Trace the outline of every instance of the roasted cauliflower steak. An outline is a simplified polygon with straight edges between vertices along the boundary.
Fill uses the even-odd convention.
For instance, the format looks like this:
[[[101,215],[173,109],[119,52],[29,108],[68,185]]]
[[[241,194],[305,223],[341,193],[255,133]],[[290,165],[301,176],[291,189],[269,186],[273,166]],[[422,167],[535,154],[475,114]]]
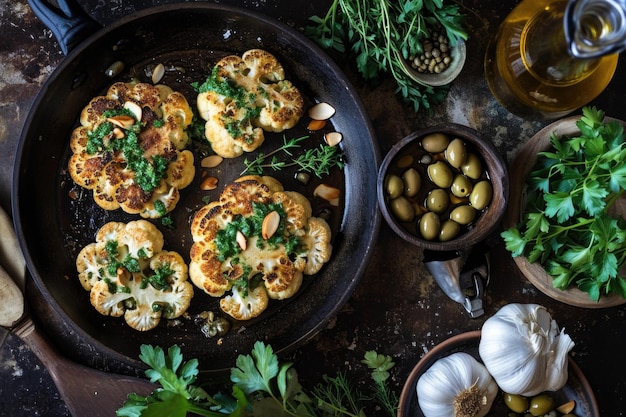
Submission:
[[[173,319],[181,316],[189,307],[193,294],[193,286],[188,280],[188,266],[178,252],[163,250],[164,240],[160,231],[149,221],[141,219],[127,223],[117,222],[106,223],[98,230],[95,241],[85,246],[80,252],[76,260],[79,281],[85,290],[90,292],[90,303],[100,314],[115,317],[123,316],[126,322],[131,328],[141,331],[151,330],[157,326],[162,318]]]
[[[303,195],[294,191],[285,191],[279,181],[272,177],[250,175],[238,179],[224,187],[219,199],[200,208],[193,217],[190,228],[193,242],[190,252],[189,276],[193,284],[211,296],[220,298],[220,308],[236,320],[248,320],[259,316],[267,307],[270,299],[283,300],[294,296],[301,287],[304,275],[315,275],[330,258],[332,251],[330,227],[324,219],[312,216],[312,210],[309,200]]]
[[[304,101],[300,92],[290,81],[285,79],[285,72],[279,61],[269,52],[259,49],[252,49],[245,52],[242,56],[230,55],[223,58],[213,67],[212,72],[200,89],[197,99],[197,107],[200,115],[205,121],[205,135],[213,150],[219,155],[226,158],[233,158],[255,150],[265,141],[264,131],[281,132],[296,125],[303,113]]]
[[[72,132],[70,140],[71,156],[68,165],[69,174],[76,184],[92,191],[95,202],[105,210],[115,210],[120,208],[125,212],[139,215],[144,218],[159,218],[173,210],[180,198],[179,190],[185,188],[193,181],[195,170],[193,153],[186,149],[189,139],[186,129],[192,124],[193,113],[185,97],[181,94],[164,85],[117,82],[110,86],[105,95],[94,97],[82,111],[80,117],[80,125]]]

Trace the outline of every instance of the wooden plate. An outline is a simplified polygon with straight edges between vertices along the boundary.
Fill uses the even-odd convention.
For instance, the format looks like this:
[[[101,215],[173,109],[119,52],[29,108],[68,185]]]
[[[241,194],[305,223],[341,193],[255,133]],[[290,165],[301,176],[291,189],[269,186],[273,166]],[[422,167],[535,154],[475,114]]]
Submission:
[[[537,154],[550,148],[550,137],[552,133],[571,136],[581,133],[576,124],[581,116],[577,115],[560,120],[545,127],[532,137],[521,149],[509,170],[511,174],[510,185],[510,193],[508,207],[503,219],[503,225],[505,229],[515,226],[519,222],[525,206],[525,185],[526,177],[534,166]],[[519,256],[513,258],[523,274],[531,283],[543,293],[556,300],[574,306],[588,308],[606,308],[626,303],[626,299],[616,294],[601,297],[597,302],[590,299],[587,293],[574,287],[563,290],[554,287],[552,278],[539,263],[530,263],[526,257]],[[619,212],[626,213],[620,206]],[[625,125],[625,122],[618,121]]]
[[[478,350],[481,333],[480,329],[456,335],[440,343],[423,356],[410,373],[401,392],[397,417],[424,417],[417,400],[416,385],[419,378],[426,371],[439,359],[456,352],[466,352],[480,361]],[[571,400],[575,400],[576,406],[573,412],[576,416],[596,417],[600,416],[594,393],[584,375],[573,359],[569,356],[568,363],[568,379],[564,387],[552,393],[555,403],[559,405]],[[498,395],[486,417],[507,416],[508,409],[500,395]]]

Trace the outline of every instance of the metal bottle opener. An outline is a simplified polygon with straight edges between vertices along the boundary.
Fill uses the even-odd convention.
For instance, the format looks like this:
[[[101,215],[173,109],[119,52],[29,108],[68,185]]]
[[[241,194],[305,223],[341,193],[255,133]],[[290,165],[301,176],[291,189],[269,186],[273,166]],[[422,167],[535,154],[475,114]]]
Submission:
[[[463,305],[471,318],[476,318],[484,315],[483,302],[483,297],[490,278],[490,253],[485,244],[479,244],[467,249],[443,252],[424,250],[424,264],[439,286],[450,299]]]

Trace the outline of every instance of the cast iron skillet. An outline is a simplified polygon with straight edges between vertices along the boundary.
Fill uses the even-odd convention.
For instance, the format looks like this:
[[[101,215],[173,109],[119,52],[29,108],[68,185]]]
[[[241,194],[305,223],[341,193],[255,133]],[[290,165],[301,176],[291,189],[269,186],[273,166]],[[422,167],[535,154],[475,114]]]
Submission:
[[[17,233],[33,280],[60,324],[50,324],[57,339],[66,344],[84,343],[90,352],[79,360],[96,367],[114,362],[133,367],[141,367],[138,358],[140,344],[180,345],[186,358],[197,357],[203,370],[214,371],[230,368],[239,354],[249,352],[255,341],[262,340],[280,352],[300,346],[325,327],[349,298],[365,269],[372,252],[380,221],[376,198],[376,174],[380,159],[372,128],[361,102],[341,71],[322,51],[296,31],[269,18],[241,9],[209,4],[168,4],[136,13],[100,30],[73,48],[42,88],[25,123],[17,153],[12,201]],[[307,279],[297,295],[286,302],[273,302],[260,319],[247,323],[234,323],[234,328],[218,343],[216,338],[206,338],[192,318],[182,320],[175,326],[168,326],[164,320],[157,329],[143,333],[130,329],[122,319],[101,316],[90,306],[87,292],[78,284],[74,258],[82,247],[93,240],[97,229],[107,221],[130,221],[138,218],[120,212],[104,212],[93,203],[89,192],[81,192],[67,175],[68,139],[81,110],[94,95],[103,94],[113,81],[136,79],[149,83],[149,68],[161,62],[169,69],[163,82],[186,94],[190,103],[195,104],[195,95],[190,83],[203,81],[213,64],[225,54],[240,54],[251,48],[263,48],[274,54],[285,67],[288,78],[302,91],[308,106],[320,101],[330,102],[337,110],[330,127],[345,136],[340,148],[344,154],[345,168],[321,179],[314,177],[306,188],[293,180],[294,169],[267,173],[280,179],[285,188],[301,192],[312,199],[314,213],[327,212],[333,233],[333,255],[331,261],[315,276]],[[153,221],[164,232],[166,249],[179,251],[188,261],[191,241],[187,223],[208,194],[199,190],[200,158],[208,152],[207,146],[195,145],[197,173],[195,182],[181,192],[181,199],[172,215],[176,228],[171,230]],[[237,177],[244,167],[241,157],[227,162],[211,174],[220,178],[220,187],[208,196],[214,198],[226,183]],[[339,207],[332,207],[312,195],[313,188],[321,182],[340,187],[343,197]],[[215,300],[196,289],[189,312],[191,317],[202,311],[217,311]],[[284,133],[288,138],[309,135],[305,148],[319,145],[322,133],[311,133],[306,130],[307,117],[303,118],[297,127]],[[261,151],[266,152],[282,144],[283,134],[269,134]],[[116,60],[124,63],[124,71],[112,78],[104,73]],[[96,361],[90,357],[105,357]]]

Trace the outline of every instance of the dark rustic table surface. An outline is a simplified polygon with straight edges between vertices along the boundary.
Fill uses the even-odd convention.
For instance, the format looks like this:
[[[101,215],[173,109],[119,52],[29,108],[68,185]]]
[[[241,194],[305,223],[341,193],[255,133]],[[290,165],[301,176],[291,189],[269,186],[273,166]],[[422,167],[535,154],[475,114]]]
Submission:
[[[312,382],[338,369],[359,370],[364,353],[369,350],[391,355],[396,363],[392,385],[398,393],[411,369],[423,355],[439,343],[454,335],[476,329],[501,306],[511,302],[544,304],[576,343],[571,355],[592,386],[602,416],[620,416],[626,414],[626,375],[624,318],[626,306],[597,309],[578,308],[555,301],[541,293],[523,277],[503,245],[498,232],[488,239],[493,255],[492,275],[485,300],[485,315],[477,319],[470,319],[461,306],[447,298],[424,269],[421,250],[406,244],[382,221],[377,243],[370,264],[351,298],[336,318],[308,344],[284,357],[294,361],[305,381]],[[389,79],[375,86],[364,84],[348,65],[346,70],[363,101],[376,131],[380,151],[383,156],[395,143],[416,129],[446,122],[455,122],[472,127],[491,140],[510,163],[515,157],[521,146],[548,122],[528,122],[507,112],[491,96],[484,77],[482,63],[487,39],[516,4],[513,0],[463,0],[469,34],[467,62],[461,75],[454,82],[446,101],[429,112],[415,113],[394,94],[394,85]],[[9,212],[13,164],[20,132],[34,98],[45,81],[64,57],[50,31],[34,15],[25,0],[0,0],[0,204]],[[39,361],[18,338],[0,329],[0,416],[65,416],[68,412],[48,374]],[[222,0],[215,3],[238,5],[276,18],[298,28],[306,24],[309,16],[324,13],[329,2],[320,0],[302,2],[291,0]],[[133,12],[164,2],[156,0],[78,0],[95,20],[105,25]],[[626,108],[623,104],[625,68],[620,65],[612,83],[594,103],[610,116],[626,120]]]

